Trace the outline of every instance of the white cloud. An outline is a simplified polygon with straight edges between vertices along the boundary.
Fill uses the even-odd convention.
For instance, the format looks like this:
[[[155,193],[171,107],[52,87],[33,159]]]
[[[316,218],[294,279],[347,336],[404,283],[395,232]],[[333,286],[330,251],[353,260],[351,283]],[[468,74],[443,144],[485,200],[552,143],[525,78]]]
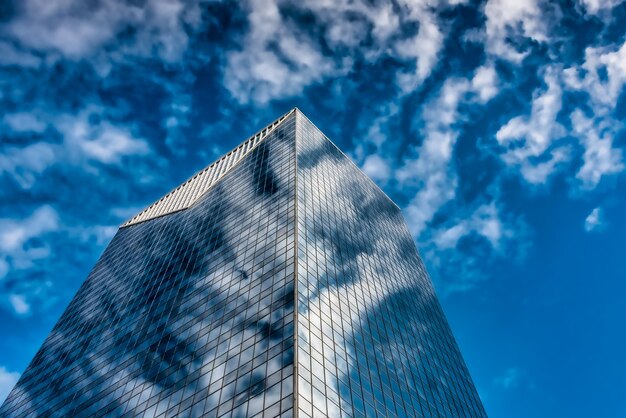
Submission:
[[[445,278],[441,284],[444,293],[467,291],[486,278],[483,270],[485,264],[495,256],[510,256],[516,259],[524,257],[526,246],[523,240],[528,230],[520,218],[505,215],[495,200],[468,208],[466,203],[459,207],[454,201],[457,196],[458,176],[453,158],[456,143],[465,119],[461,106],[483,104],[499,93],[499,79],[492,63],[488,62],[476,70],[471,79],[451,78],[445,82],[437,97],[423,106],[423,142],[416,151],[417,158],[405,161],[403,166],[395,173],[400,187],[406,190],[418,189],[405,210],[405,215],[411,231],[422,243],[423,253],[436,277],[439,273]],[[459,242],[465,237],[482,237],[486,243],[471,250],[459,248]],[[428,225],[444,207],[451,211],[438,219],[437,225]]]
[[[375,13],[370,14],[373,25],[372,33],[376,39],[385,40],[392,36],[400,30],[400,17],[394,12],[392,3],[382,3]]]
[[[504,229],[497,209],[495,203],[490,203],[492,204],[482,206],[477,209],[472,216],[470,226],[475,232],[487,239],[494,249],[499,250],[503,236],[507,233]]]
[[[65,115],[57,119],[55,125],[63,137],[66,150],[74,154],[75,158],[95,161],[107,164],[119,163],[122,157],[130,155],[140,155],[147,154],[149,149],[144,140],[134,138],[128,130],[115,126],[106,120],[96,124],[90,122],[89,118],[92,112],[86,111],[76,116]]]
[[[0,281],[8,275],[13,274],[20,270],[32,269],[40,261],[50,256],[50,247],[43,241],[34,245],[32,240],[48,234],[57,232],[61,227],[58,214],[52,207],[45,205],[38,208],[24,219],[0,218]],[[46,282],[40,285],[31,283],[20,282],[17,289],[14,288],[8,296],[8,304],[17,315],[28,315],[31,311],[31,298],[35,298],[43,292],[46,287],[50,287],[50,283]]]
[[[57,146],[47,143],[40,142],[21,147],[9,147],[4,149],[0,155],[0,174],[5,173],[9,174],[23,189],[28,189],[32,187],[41,173],[54,164],[57,160]]]
[[[416,150],[417,158],[412,160],[405,161],[404,165],[397,173],[396,177],[401,184],[417,186],[419,190],[405,210],[410,229],[414,236],[418,236],[442,205],[454,198],[457,182],[456,174],[450,164],[453,150],[458,136],[458,131],[452,127],[458,119],[458,106],[468,89],[468,82],[464,79],[449,79],[444,84],[438,97],[431,103],[426,104],[423,114],[425,124],[423,129],[424,139],[420,147]]]
[[[101,118],[103,109],[91,108],[71,115],[69,114],[38,116],[28,113],[9,114],[4,117],[4,122],[11,126],[17,132],[40,132],[48,126],[57,130],[62,136],[61,143],[37,142],[24,146],[14,145],[5,147],[0,154],[0,174],[7,173],[24,189],[31,188],[40,176],[49,168],[58,163],[78,165],[93,172],[92,164],[96,162],[104,164],[119,164],[124,157],[147,154],[151,151],[144,139],[135,138],[128,127],[119,127],[106,120],[95,122],[90,119],[94,116]]]
[[[10,302],[15,312],[19,315],[26,315],[30,313],[30,306],[25,300],[24,296],[16,294],[11,294],[9,297]]]
[[[53,58],[60,55],[65,58],[75,60],[88,59],[105,74],[112,63],[132,56],[147,57],[157,57],[169,63],[179,61],[188,46],[189,38],[186,30],[197,30],[201,23],[200,1],[167,0],[148,0],[140,4],[118,0],[111,0],[85,3],[79,0],[48,1],[44,0],[25,0],[19,3],[17,15],[10,21],[2,25],[3,33],[27,49],[13,53],[13,61],[19,61],[21,65],[32,66],[37,65],[38,61],[28,50],[46,54]],[[126,32],[125,41],[119,42],[119,35]]]
[[[439,249],[443,250],[448,249],[455,248],[461,238],[470,234],[475,233],[485,238],[490,244],[495,251],[500,251],[503,238],[509,238],[513,235],[513,231],[505,226],[501,220],[499,211],[494,201],[480,206],[467,218],[463,219],[450,227],[443,227],[433,232],[433,241]]]
[[[626,42],[617,49],[613,46],[601,47],[588,47],[585,51],[585,60],[582,65],[569,68],[564,71],[564,80],[568,87],[577,90],[584,90],[591,98],[594,105],[594,113],[599,114],[608,113],[614,108],[626,82]]]
[[[367,129],[367,133],[361,140],[357,141],[356,146],[352,153],[355,160],[360,161],[364,160],[371,152],[380,153],[381,149],[386,145],[391,134],[389,131],[389,125],[399,113],[400,107],[393,101],[379,106],[375,113],[378,115],[368,120],[364,120],[361,129]]]
[[[390,51],[392,56],[410,61],[415,68],[410,71],[403,70],[396,74],[396,83],[401,93],[406,94],[410,93],[429,77],[439,61],[441,51],[447,34],[440,23],[438,18],[437,11],[464,3],[466,1],[420,1],[402,0],[399,5],[404,24],[417,23],[419,28],[414,35],[407,37],[400,37],[394,40],[387,46],[383,44],[378,47],[379,50]],[[373,10],[371,15],[378,16],[379,10]]]
[[[622,150],[613,147],[612,127],[606,120],[599,122],[595,122],[587,117],[578,109],[572,113],[571,117],[574,134],[579,137],[582,145],[584,146],[583,165],[577,173],[575,177],[582,182],[582,188],[587,190],[595,188],[603,177],[608,175],[615,174],[622,172],[625,167],[623,163]]]
[[[377,110],[378,116],[363,122],[367,124],[361,127],[367,129],[366,135],[356,143],[356,148],[351,152],[353,160],[360,161],[361,169],[369,176],[381,184],[386,184],[392,176],[393,168],[393,162],[386,157],[386,145],[391,144],[388,140],[391,134],[389,130],[389,124],[398,113],[400,108],[393,102],[382,104]]]
[[[623,0],[578,0],[579,4],[581,4],[587,13],[592,15],[596,15],[602,12],[610,11],[613,8],[623,2]]]
[[[626,47],[622,47],[618,52],[604,54],[601,59],[588,49],[586,62],[581,68],[588,73],[583,79],[575,77],[580,68],[571,68],[561,71],[556,67],[549,66],[543,69],[546,87],[541,87],[534,92],[530,114],[513,117],[496,132],[496,139],[504,150],[500,157],[509,166],[519,169],[521,175],[529,184],[542,184],[565,163],[571,160],[572,144],[564,145],[564,139],[568,133],[577,138],[584,149],[583,164],[575,176],[581,182],[581,188],[588,190],[595,188],[604,176],[620,173],[624,170],[622,151],[613,146],[613,135],[623,126],[609,117],[609,113],[616,102],[626,79],[626,66],[622,69],[617,56],[624,53]],[[557,118],[562,109],[563,91],[564,86],[570,89],[586,90],[592,98],[593,117],[588,117],[579,109],[574,110],[570,116],[571,124],[571,131],[567,131]],[[608,82],[601,82],[598,73],[598,65],[600,61],[607,63]]]
[[[367,175],[373,179],[382,183],[386,182],[389,178],[391,173],[391,169],[389,163],[379,156],[375,154],[372,154],[367,157],[363,163],[362,169]]]
[[[458,110],[459,104],[472,98],[482,103],[495,95],[497,81],[495,75],[486,67],[479,67],[472,79],[454,78],[446,80],[437,98],[424,106],[423,116],[424,126],[422,130],[424,139],[420,147],[416,150],[417,158],[405,161],[403,166],[396,172],[396,177],[403,187],[417,187],[419,190],[405,210],[411,231],[414,235],[418,236],[441,207],[456,197],[457,176],[452,164],[452,157],[459,131],[456,125],[462,121]]]
[[[523,219],[511,213],[507,213],[496,199],[490,202],[481,204],[461,203],[452,204],[450,212],[440,222],[427,228],[421,236],[421,251],[430,268],[429,270],[443,295],[467,291],[474,288],[476,284],[490,277],[487,267],[498,257],[505,257],[511,261],[519,261],[525,257],[528,246],[527,238],[529,230]],[[462,240],[466,240],[462,245]]]
[[[4,123],[13,131],[18,132],[27,132],[40,133],[46,130],[47,124],[44,122],[33,113],[21,112],[19,113],[12,113],[6,114],[3,118]]]
[[[420,24],[420,28],[416,35],[411,38],[396,43],[394,47],[397,55],[402,58],[409,58],[415,61],[415,72],[412,73],[402,72],[398,74],[397,84],[403,93],[409,93],[412,91],[428,77],[438,61],[438,56],[442,46],[444,37],[436,22],[436,17],[424,10],[422,16],[419,20]]]
[[[22,13],[14,20],[8,24],[5,30],[23,44],[31,48],[41,50],[56,50],[70,57],[80,58],[90,53],[94,47],[100,47],[115,35],[114,27],[117,23],[117,19],[110,21],[105,9],[94,8],[92,19],[81,19],[79,13],[73,12],[80,9],[78,2],[70,1],[49,2],[38,0],[29,0],[22,2],[21,9]]]
[[[520,168],[521,175],[530,183],[535,184],[544,183],[555,170],[558,164],[567,160],[569,154],[565,148],[558,148],[546,153],[546,151],[552,146],[553,142],[566,134],[565,128],[556,120],[562,106],[562,90],[556,69],[549,67],[545,69],[544,80],[547,88],[534,91],[530,115],[515,116],[499,129],[496,135],[496,140],[505,150],[501,157],[507,165]],[[544,161],[536,161],[537,157],[544,157]]]
[[[8,218],[0,219],[0,281],[14,270],[22,270],[31,268],[37,261],[48,257],[50,250],[47,245],[28,245],[32,239],[59,229],[59,219],[57,213],[52,207],[45,205],[35,210],[31,215],[21,220]],[[26,303],[20,295],[11,296],[10,303],[18,314],[27,313]]]
[[[587,115],[577,108],[570,116],[572,127],[572,134],[578,138],[584,149],[583,160],[583,165],[577,173],[576,177],[581,183],[581,188],[587,190],[595,188],[604,176],[621,173],[624,169],[622,150],[614,147],[613,140],[614,135],[623,128],[622,124],[611,117],[626,82],[626,42],[619,46],[590,47],[585,50],[585,61],[579,66],[574,66],[564,70],[564,83],[570,89],[585,92],[590,97],[591,114]]]
[[[188,60],[184,60],[191,38],[203,29],[202,4],[205,0],[147,0],[139,2],[130,2],[122,0],[105,0],[86,3],[80,0],[47,1],[43,0],[25,0],[18,3],[11,19],[0,23],[0,30],[5,40],[0,42],[0,65],[18,65],[24,67],[38,67],[44,64],[52,66],[63,59],[90,63],[98,74],[105,78],[117,64],[140,60],[142,65],[146,63],[146,58],[159,59],[169,69],[179,64],[184,64],[183,71],[168,72],[167,79],[154,80],[158,77],[154,73],[148,73],[149,80],[166,89],[172,97],[170,112],[163,120],[175,120],[175,124],[167,124],[167,144],[174,153],[181,153],[184,138],[179,127],[187,125],[186,114],[190,108],[190,103],[180,104],[188,98],[179,90],[172,87],[181,84],[189,91],[194,76],[186,68],[192,63],[201,63],[208,59],[208,54],[194,52]],[[83,150],[91,155],[92,159],[115,160],[116,150],[108,151],[110,147],[125,146],[120,142],[124,138],[104,134],[100,143],[88,144],[90,148]],[[39,131],[44,128],[30,130]]]
[[[369,63],[388,56],[404,61],[410,69],[399,70],[396,76],[396,84],[402,94],[409,93],[421,84],[431,73],[438,61],[445,35],[438,20],[437,11],[461,3],[454,1],[402,1],[395,7],[388,3],[368,3],[345,0],[335,1],[307,1],[296,3],[286,1],[270,2],[259,0],[249,0],[244,4],[248,15],[249,30],[242,39],[240,49],[226,53],[227,61],[224,73],[225,86],[239,102],[246,103],[250,102],[265,103],[273,99],[296,95],[306,87],[331,77],[341,76],[351,70],[354,61],[362,58]],[[301,25],[282,15],[281,9],[294,7],[313,16],[320,31],[313,34],[301,29]],[[404,34],[402,27],[414,25],[419,29],[413,34]],[[322,43],[329,48],[329,52],[323,52]]]
[[[8,218],[0,219],[0,250],[4,253],[12,253],[22,250],[24,245],[27,241],[44,233],[56,230],[59,224],[57,212],[51,207],[46,205],[35,210],[29,217],[22,220],[17,220]]]
[[[529,51],[520,47],[521,41],[530,40],[537,42],[544,42],[548,39],[547,32],[547,25],[544,14],[540,6],[539,0],[529,0],[525,1],[513,0],[489,0],[485,6],[486,23],[485,28],[485,47],[488,53],[512,62],[519,63],[528,55]]]
[[[0,41],[0,66],[15,66],[37,68],[41,63],[41,59],[37,56],[29,52],[20,50],[10,43]]]
[[[498,77],[497,73],[492,65],[479,67],[471,81],[472,88],[478,96],[481,103],[485,103],[497,95],[499,91],[498,86]]]
[[[225,86],[238,101],[244,103],[252,101],[264,103],[276,97],[296,95],[307,85],[319,81],[326,75],[335,71],[335,67],[331,60],[327,60],[320,51],[319,47],[298,30],[297,26],[284,21],[276,3],[256,0],[248,1],[250,31],[245,37],[242,50],[227,53],[227,65],[225,71]]]
[[[569,161],[570,157],[570,152],[568,147],[560,147],[546,153],[547,157],[545,161],[531,163],[530,161],[524,161],[521,163],[520,172],[523,178],[529,183],[534,185],[543,184],[557,169],[561,164]]]
[[[469,233],[468,226],[466,222],[461,222],[449,228],[438,231],[434,239],[435,244],[441,249],[448,249],[456,247],[457,244],[460,239]]]
[[[246,34],[242,50],[228,53],[225,74],[225,85],[237,100],[243,103],[252,101],[264,103],[276,97],[290,96],[299,93],[305,87],[339,71],[332,59],[325,58],[319,47],[294,24],[284,20],[279,10],[278,4],[261,0],[252,0],[248,2],[250,31]]]
[[[602,217],[602,211],[600,207],[595,207],[585,219],[584,226],[585,231],[590,232],[598,230],[603,226]]]
[[[0,295],[3,303],[14,313],[19,316],[29,316],[35,308],[44,308],[55,302],[56,290],[51,280],[45,279],[29,279],[30,271],[38,272],[46,269],[49,264],[53,259],[54,254],[53,240],[57,242],[61,238],[74,242],[87,241],[94,242],[99,246],[106,244],[116,232],[119,227],[112,225],[70,226],[61,222],[59,215],[51,206],[45,205],[38,208],[22,219],[8,218],[0,218],[0,283],[7,277],[12,279],[12,287]]]
[[[0,365],[0,404],[4,401],[17,382],[20,376],[20,374],[16,372],[10,372],[4,367]]]

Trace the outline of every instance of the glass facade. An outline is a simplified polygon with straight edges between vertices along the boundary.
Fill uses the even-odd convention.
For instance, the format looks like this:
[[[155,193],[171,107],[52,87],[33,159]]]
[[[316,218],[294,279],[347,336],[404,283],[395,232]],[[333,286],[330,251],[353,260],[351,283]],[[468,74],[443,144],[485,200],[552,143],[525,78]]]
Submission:
[[[300,417],[481,417],[486,415],[401,213],[397,206],[303,115],[297,113],[297,248],[298,252],[297,273],[297,406]]]
[[[157,208],[164,215],[121,227],[1,408],[0,416],[276,417],[393,417],[479,417],[485,414],[407,228],[397,207],[296,109],[263,132],[263,139],[223,173],[221,178],[195,201],[187,201],[175,211]]]
[[[155,417],[290,416],[293,402],[294,271],[295,267],[295,118],[292,114],[201,198],[188,209],[120,229],[0,410],[0,416],[53,416],[58,417],[133,416]]]

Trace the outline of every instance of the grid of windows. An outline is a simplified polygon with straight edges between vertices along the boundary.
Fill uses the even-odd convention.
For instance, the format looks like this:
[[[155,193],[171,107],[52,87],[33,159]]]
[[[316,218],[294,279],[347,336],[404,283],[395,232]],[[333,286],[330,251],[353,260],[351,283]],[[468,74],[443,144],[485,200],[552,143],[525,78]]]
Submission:
[[[120,229],[60,320],[0,410],[0,416],[126,416],[253,417],[290,416],[293,409],[293,372],[295,225],[295,118],[292,114],[224,177],[211,191],[187,210]]]
[[[397,207],[306,118],[297,113],[297,247],[298,251],[297,274],[297,404],[300,417],[399,417],[481,417],[485,414],[402,216]]]
[[[399,209],[300,112],[294,109],[239,160],[230,165],[219,182],[186,209],[121,228],[1,408],[0,416],[276,417],[485,417],[484,411]]]

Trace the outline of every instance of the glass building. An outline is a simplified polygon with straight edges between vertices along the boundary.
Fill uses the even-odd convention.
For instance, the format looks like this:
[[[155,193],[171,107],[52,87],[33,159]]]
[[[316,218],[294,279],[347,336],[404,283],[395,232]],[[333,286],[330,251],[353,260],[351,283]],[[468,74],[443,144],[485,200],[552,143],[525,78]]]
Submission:
[[[0,416],[255,417],[484,417],[485,413],[399,208],[296,108],[123,224],[1,408]]]

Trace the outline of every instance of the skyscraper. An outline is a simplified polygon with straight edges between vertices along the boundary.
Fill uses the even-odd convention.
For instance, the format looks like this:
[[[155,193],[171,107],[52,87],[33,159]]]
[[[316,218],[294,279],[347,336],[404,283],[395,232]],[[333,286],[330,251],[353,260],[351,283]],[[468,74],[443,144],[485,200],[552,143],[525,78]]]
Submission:
[[[485,413],[399,209],[296,108],[123,224],[1,408],[0,416],[65,416],[224,417],[375,417],[482,417]]]

